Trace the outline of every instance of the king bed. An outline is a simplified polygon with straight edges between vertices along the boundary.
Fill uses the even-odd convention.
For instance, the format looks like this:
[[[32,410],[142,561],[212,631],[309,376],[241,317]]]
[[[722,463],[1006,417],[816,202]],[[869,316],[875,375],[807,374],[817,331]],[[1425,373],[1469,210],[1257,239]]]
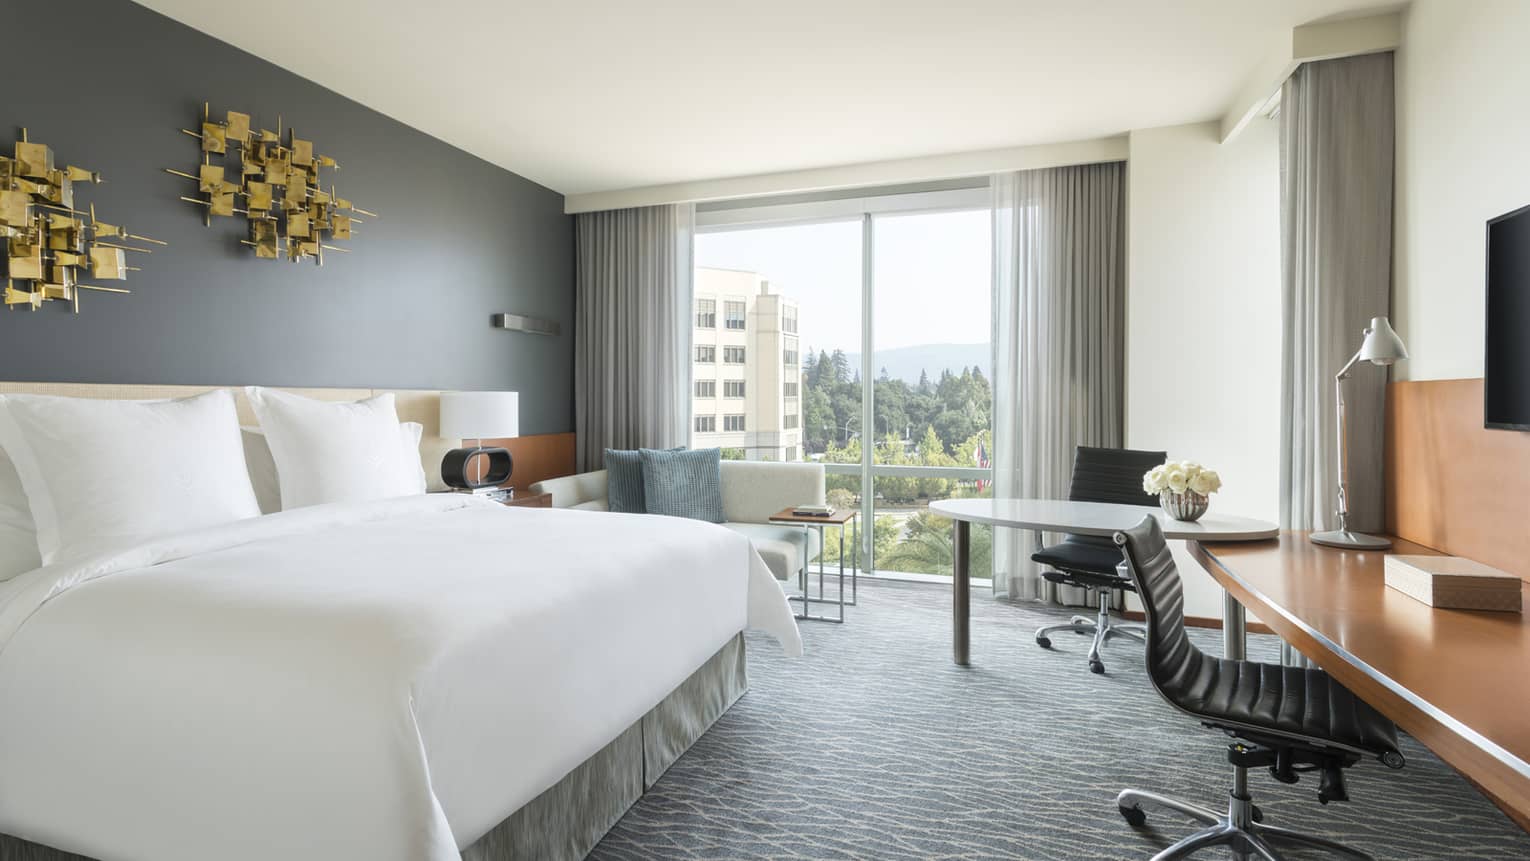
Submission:
[[[420,495],[311,505],[133,540],[101,541],[0,583],[0,859],[377,859],[581,858],[614,822],[746,689],[743,629],[768,631],[793,655],[801,642],[779,586],[746,538],[714,525],[676,518],[510,507],[459,494]],[[187,394],[121,386],[92,386],[65,394],[127,399]],[[410,393],[398,413],[430,420],[431,393]],[[418,443],[427,456],[444,445],[428,427]],[[40,388],[0,383],[0,394]]]

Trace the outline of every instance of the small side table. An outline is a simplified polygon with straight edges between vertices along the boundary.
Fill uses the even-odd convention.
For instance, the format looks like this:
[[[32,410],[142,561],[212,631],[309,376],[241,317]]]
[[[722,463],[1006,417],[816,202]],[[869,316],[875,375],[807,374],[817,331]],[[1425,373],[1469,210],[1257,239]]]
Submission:
[[[845,606],[855,606],[857,601],[858,557],[854,550],[858,545],[858,511],[853,509],[837,511],[828,516],[796,515],[793,508],[787,508],[770,517],[769,522],[802,526],[804,535],[804,556],[800,574],[801,596],[788,596],[788,601],[801,600],[802,608],[796,619],[843,623]],[[829,525],[840,526],[838,572],[839,586],[837,599],[824,599],[825,553],[827,549],[824,528]],[[808,580],[809,550],[808,530],[817,527],[820,538],[820,551],[818,563],[819,586],[817,599],[810,596]],[[845,553],[844,528],[848,524],[852,529],[851,600],[845,601]],[[812,603],[838,604],[838,617],[822,614],[812,614],[809,609]]]

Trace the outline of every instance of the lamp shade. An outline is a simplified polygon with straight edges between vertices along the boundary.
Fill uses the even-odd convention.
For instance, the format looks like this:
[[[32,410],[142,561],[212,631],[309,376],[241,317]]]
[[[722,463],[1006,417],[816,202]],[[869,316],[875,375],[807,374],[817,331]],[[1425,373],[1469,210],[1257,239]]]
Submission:
[[[1359,358],[1377,365],[1389,365],[1409,357],[1407,350],[1401,339],[1391,327],[1386,317],[1375,317],[1366,331],[1364,340],[1359,353]]]
[[[518,394],[514,392],[442,392],[440,400],[440,431],[443,438],[470,439],[518,437]]]

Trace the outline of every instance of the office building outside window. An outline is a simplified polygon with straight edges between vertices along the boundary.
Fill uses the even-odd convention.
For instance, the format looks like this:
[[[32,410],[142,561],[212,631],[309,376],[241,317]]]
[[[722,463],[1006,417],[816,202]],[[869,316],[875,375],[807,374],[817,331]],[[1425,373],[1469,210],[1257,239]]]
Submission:
[[[716,329],[716,300],[711,298],[697,299],[696,327],[702,329]]]
[[[732,330],[746,330],[746,313],[747,303],[743,301],[728,301],[724,302],[726,328]]]
[[[768,461],[793,461],[804,452],[800,418],[800,371],[775,360],[789,347],[797,352],[797,338],[786,329],[796,330],[799,318],[797,302],[772,290],[771,284],[755,272],[697,267],[695,282],[698,327],[692,331],[697,353],[693,413],[696,418],[691,446],[695,448],[719,447],[725,456]],[[701,326],[704,308],[716,311],[720,303],[723,319],[721,327]]]

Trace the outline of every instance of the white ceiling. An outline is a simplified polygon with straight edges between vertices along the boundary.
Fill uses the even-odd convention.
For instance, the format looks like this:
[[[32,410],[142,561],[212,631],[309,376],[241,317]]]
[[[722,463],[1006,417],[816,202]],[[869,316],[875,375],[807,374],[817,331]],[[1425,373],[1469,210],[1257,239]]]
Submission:
[[[1106,136],[1129,130],[1219,118],[1248,74],[1299,24],[1376,5],[1381,0],[754,0],[595,0],[530,3],[511,0],[264,0],[254,3],[195,0],[138,0],[148,6],[546,186],[567,194]]]

